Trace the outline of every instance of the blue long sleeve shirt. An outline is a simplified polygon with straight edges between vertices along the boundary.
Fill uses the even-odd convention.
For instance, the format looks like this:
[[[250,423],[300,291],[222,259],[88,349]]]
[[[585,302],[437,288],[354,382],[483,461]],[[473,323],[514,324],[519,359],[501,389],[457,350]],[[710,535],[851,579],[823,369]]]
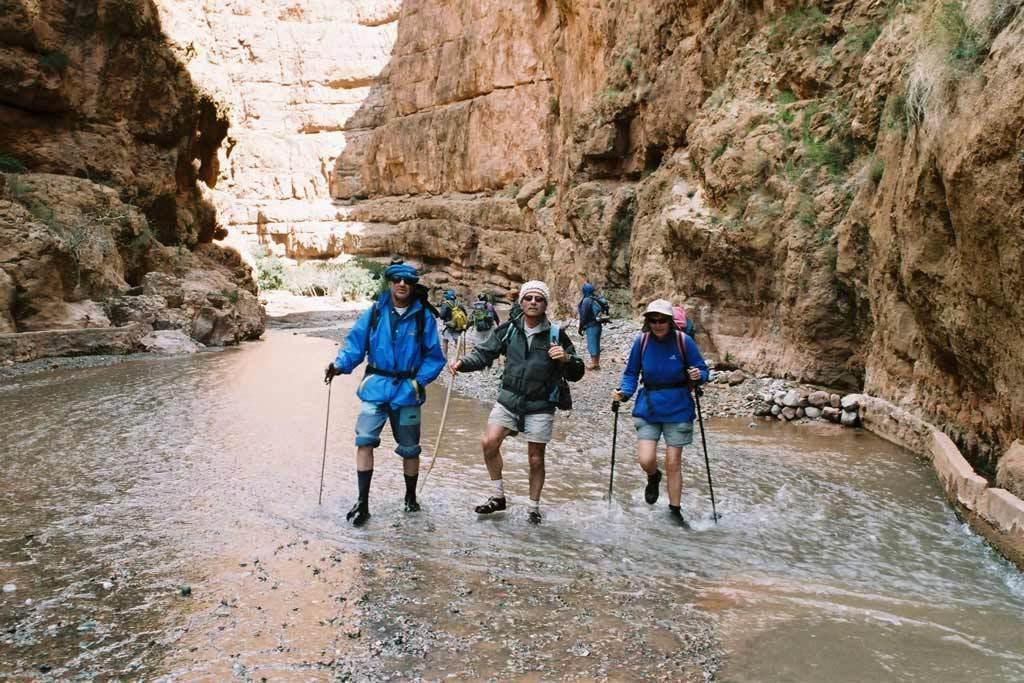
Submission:
[[[678,334],[674,331],[660,341],[652,334],[641,359],[642,334],[636,337],[618,389],[628,400],[636,392],[642,371],[644,384],[660,385],[675,384],[687,381],[686,364],[700,370],[702,383],[708,380],[709,370],[695,342],[688,335],[683,335],[686,365],[679,355],[679,347],[673,335]],[[644,386],[639,389],[632,415],[654,423],[693,422],[695,415],[693,399],[687,387],[658,388],[654,389]]]
[[[357,396],[364,401],[398,407],[421,404],[425,399],[425,386],[437,378],[445,364],[436,327],[428,312],[424,310],[423,340],[419,339],[416,318],[423,307],[421,302],[414,300],[401,317],[392,308],[390,293],[386,293],[361,315],[347,336],[334,362],[335,367],[343,374],[349,374],[367,358],[370,365],[390,373],[412,373],[421,390],[417,391],[410,378],[406,379],[368,373],[357,389]],[[379,316],[374,330],[369,329],[374,307],[379,308]]]

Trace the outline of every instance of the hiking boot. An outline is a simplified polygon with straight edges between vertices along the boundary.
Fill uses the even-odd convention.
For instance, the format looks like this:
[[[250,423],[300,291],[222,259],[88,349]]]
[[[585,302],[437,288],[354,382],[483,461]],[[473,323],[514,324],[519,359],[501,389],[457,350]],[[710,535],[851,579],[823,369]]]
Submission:
[[[690,530],[691,528],[687,521],[682,516],[680,507],[669,505],[669,513],[671,521],[678,526],[686,530]]]
[[[366,502],[362,501],[357,501],[347,514],[346,520],[351,522],[356,527],[362,526],[371,516]]]
[[[658,501],[660,490],[660,482],[662,478],[662,473],[659,469],[653,474],[648,476],[648,482],[645,488],[644,494],[645,500],[647,503],[652,505]]]
[[[404,509],[406,513],[415,512],[419,512],[421,508],[419,504],[415,498],[410,498],[406,497],[404,504]]]
[[[475,507],[475,512],[479,514],[491,514],[495,512],[507,510],[506,499],[503,497],[495,497],[491,496],[484,504]]]
[[[538,525],[542,522],[542,517],[539,510],[530,510],[528,513],[527,519],[529,523],[534,525]]]

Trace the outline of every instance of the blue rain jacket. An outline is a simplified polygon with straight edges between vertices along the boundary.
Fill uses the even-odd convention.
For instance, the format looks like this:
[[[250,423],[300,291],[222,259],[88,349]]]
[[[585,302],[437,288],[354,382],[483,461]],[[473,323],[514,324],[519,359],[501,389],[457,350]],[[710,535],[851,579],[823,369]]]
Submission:
[[[644,383],[661,384],[679,383],[686,380],[685,369],[676,340],[672,336],[677,334],[674,330],[660,342],[652,333],[641,360],[642,335],[636,336],[619,388],[628,400],[637,389],[642,364]],[[695,415],[694,403],[689,389],[685,387],[650,389],[645,386],[639,389],[632,415],[653,423],[693,422]],[[701,383],[708,381],[709,370],[695,342],[689,336],[684,335],[686,363],[701,370]]]
[[[422,404],[426,400],[425,387],[438,377],[446,362],[438,338],[437,326],[429,312],[424,310],[423,340],[417,338],[417,313],[424,308],[420,300],[414,300],[392,329],[392,308],[390,292],[384,292],[375,303],[360,316],[348,335],[334,362],[334,367],[343,374],[349,374],[367,358],[369,365],[393,373],[413,373],[422,391],[417,392],[411,378],[407,379],[368,373],[358,387],[357,396],[363,401],[379,404],[386,404],[393,408]],[[379,308],[379,317],[374,331],[368,330],[373,308]]]

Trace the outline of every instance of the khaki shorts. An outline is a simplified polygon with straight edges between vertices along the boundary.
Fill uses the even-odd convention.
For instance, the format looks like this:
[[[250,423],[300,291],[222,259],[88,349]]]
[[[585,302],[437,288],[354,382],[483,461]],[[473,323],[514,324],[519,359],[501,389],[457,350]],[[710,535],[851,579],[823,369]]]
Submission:
[[[527,414],[521,432],[528,442],[545,444],[551,441],[553,430],[554,415],[546,413]],[[499,403],[495,403],[489,416],[488,423],[499,425],[508,429],[515,433],[520,431],[518,417]]]

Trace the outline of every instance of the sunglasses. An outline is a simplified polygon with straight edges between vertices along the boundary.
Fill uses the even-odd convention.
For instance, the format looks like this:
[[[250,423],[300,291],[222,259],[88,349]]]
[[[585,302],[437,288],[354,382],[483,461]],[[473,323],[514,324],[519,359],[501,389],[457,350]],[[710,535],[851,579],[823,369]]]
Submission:
[[[659,316],[648,316],[648,322],[652,324],[666,324],[670,322],[670,318]]]
[[[527,295],[522,298],[522,302],[538,302],[543,303],[547,300],[542,296]]]
[[[409,277],[393,277],[388,279],[392,283],[404,283],[409,285],[413,285],[417,283],[418,279]]]

